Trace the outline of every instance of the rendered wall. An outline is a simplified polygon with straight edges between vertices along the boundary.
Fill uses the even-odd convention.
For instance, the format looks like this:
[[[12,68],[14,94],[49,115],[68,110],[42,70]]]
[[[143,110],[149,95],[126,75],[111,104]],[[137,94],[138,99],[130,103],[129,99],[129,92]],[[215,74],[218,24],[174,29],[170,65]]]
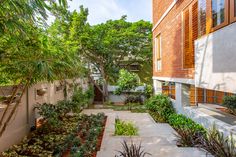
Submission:
[[[63,89],[57,90],[55,89],[60,86],[60,81],[56,81],[52,83],[39,83],[34,85],[28,89],[28,93],[26,92],[23,96],[20,104],[15,114],[6,129],[6,130],[0,139],[0,152],[5,150],[9,148],[11,145],[19,143],[29,132],[31,127],[35,125],[35,120],[38,116],[35,112],[34,108],[36,104],[49,103],[55,104],[57,101],[64,100],[64,94]],[[88,81],[84,79],[76,79],[74,82],[81,86],[85,91],[88,87]],[[11,93],[11,87],[1,87],[2,91],[1,89],[0,95],[5,94],[10,95]],[[37,95],[36,93],[38,89],[45,89],[46,93],[42,96]],[[0,116],[1,118],[4,111],[4,106],[0,104]],[[68,92],[68,97],[72,96],[72,91],[68,84],[67,88]],[[10,107],[10,109],[7,113],[8,116],[10,112],[14,105],[13,103]],[[66,80],[69,84],[73,82],[72,80]]]
[[[236,93],[236,23],[232,24],[206,36],[199,39],[195,42],[195,82],[197,87],[205,88],[210,89],[229,92]]]

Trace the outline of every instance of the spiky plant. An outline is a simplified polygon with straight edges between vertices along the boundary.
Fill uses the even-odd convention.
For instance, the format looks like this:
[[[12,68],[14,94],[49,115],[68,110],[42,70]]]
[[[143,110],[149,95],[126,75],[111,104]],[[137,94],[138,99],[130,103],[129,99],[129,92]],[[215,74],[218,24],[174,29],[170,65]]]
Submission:
[[[217,130],[215,126],[213,126],[213,128],[208,131],[206,136],[200,136],[199,139],[199,147],[203,148],[209,152],[216,157],[236,157],[236,148],[235,141],[232,136],[226,137],[223,134],[223,133],[218,130]]]
[[[117,151],[118,153],[119,154],[114,157],[142,157],[151,156],[151,154],[146,152],[142,149],[142,147],[141,143],[138,145],[136,145],[132,140],[130,146],[127,141],[124,140],[121,144],[122,144],[122,149],[121,151]]]
[[[199,132],[197,132],[192,129],[188,128],[180,128],[175,130],[179,133],[174,135],[177,137],[176,141],[178,146],[185,147],[192,147],[196,146],[199,142],[199,137],[204,135],[206,133],[204,132],[197,131]]]

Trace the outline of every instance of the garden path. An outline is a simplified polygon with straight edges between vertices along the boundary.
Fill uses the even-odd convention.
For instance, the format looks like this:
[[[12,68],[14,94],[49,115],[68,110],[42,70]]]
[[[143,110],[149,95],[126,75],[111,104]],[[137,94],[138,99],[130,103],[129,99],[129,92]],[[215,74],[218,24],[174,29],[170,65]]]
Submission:
[[[147,152],[152,154],[151,157],[204,157],[209,156],[203,151],[197,148],[185,147],[176,147],[176,139],[174,134],[177,134],[175,130],[167,123],[156,123],[148,113],[132,113],[128,111],[114,111],[110,109],[87,109],[82,112],[85,114],[94,114],[102,112],[108,116],[105,130],[101,147],[100,151],[97,153],[97,157],[113,157],[117,154],[117,150],[122,150],[121,143],[124,139],[129,142],[132,140],[133,142],[138,144],[141,142],[143,149]],[[138,130],[139,135],[130,137],[120,136],[114,136],[115,128],[114,124],[115,124],[115,117],[120,117],[118,118],[125,121],[129,121],[133,123],[138,127],[139,131]]]

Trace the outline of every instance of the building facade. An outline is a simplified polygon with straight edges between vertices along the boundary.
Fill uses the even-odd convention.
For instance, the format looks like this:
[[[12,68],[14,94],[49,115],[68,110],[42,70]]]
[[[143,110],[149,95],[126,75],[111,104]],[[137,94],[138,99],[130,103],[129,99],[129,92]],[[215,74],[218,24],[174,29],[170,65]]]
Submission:
[[[236,0],[153,0],[153,80],[155,93],[163,93],[168,95],[172,98],[178,112],[184,112],[183,109],[186,106],[196,106],[199,104],[216,104],[221,105],[223,101],[224,96],[228,95],[232,95],[236,93]]]

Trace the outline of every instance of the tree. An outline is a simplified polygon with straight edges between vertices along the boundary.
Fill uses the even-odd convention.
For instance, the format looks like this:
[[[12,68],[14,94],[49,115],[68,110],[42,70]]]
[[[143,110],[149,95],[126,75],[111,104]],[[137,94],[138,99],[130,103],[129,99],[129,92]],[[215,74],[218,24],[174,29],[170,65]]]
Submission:
[[[113,82],[117,78],[117,74],[124,60],[128,58],[128,65],[137,62],[142,64],[150,60],[152,52],[151,35],[151,30],[152,26],[149,22],[141,21],[136,22],[132,23],[126,21],[126,16],[124,16],[119,20],[110,20],[105,23],[92,26],[87,25],[82,33],[77,27],[80,28],[80,23],[76,23],[76,18],[74,18],[72,24],[73,32],[81,32],[77,34],[73,33],[74,35],[70,38],[74,41],[78,43],[78,51],[82,57],[99,70],[102,77],[103,89],[99,89],[102,91],[105,101],[108,96],[107,86],[109,82]]]
[[[16,110],[20,103],[22,97],[28,87],[40,81],[50,81],[76,77],[81,74],[81,65],[79,56],[73,51],[68,47],[68,44],[65,39],[69,36],[69,31],[65,32],[66,28],[62,33],[52,33],[56,30],[52,28],[58,28],[63,25],[59,20],[55,22],[51,29],[43,29],[39,26],[34,23],[30,17],[30,19],[21,17],[20,21],[24,21],[23,23],[12,25],[12,30],[15,30],[15,34],[8,30],[4,30],[4,34],[0,38],[0,70],[1,76],[5,77],[0,79],[0,82],[9,83],[15,85],[15,87],[2,116],[0,120],[0,137],[4,132],[8,124],[12,118]],[[16,97],[17,93],[20,93],[19,97],[17,97],[16,102],[11,111],[9,115],[6,114],[9,110],[10,105]],[[54,4],[53,8],[56,13],[62,13],[63,8],[59,7],[53,3]],[[12,12],[16,9],[22,10],[11,5],[10,11]],[[58,17],[65,18],[66,15],[69,17],[69,14],[64,15],[65,14],[59,14]],[[6,5],[12,3],[17,3],[17,1],[13,1],[9,2],[4,1]],[[18,2],[31,6],[27,1],[22,1]],[[17,15],[17,13],[11,13],[13,17]],[[34,9],[38,9],[37,7],[33,6]],[[24,29],[20,30],[22,26]],[[40,20],[36,22],[40,22]],[[62,44],[62,42],[66,44]]]
[[[122,68],[119,72],[119,77],[117,81],[117,85],[118,87],[114,93],[119,95],[123,92],[127,92],[126,93],[130,94],[131,91],[136,89],[139,85],[139,78],[137,74],[128,72],[127,70],[123,69]]]

